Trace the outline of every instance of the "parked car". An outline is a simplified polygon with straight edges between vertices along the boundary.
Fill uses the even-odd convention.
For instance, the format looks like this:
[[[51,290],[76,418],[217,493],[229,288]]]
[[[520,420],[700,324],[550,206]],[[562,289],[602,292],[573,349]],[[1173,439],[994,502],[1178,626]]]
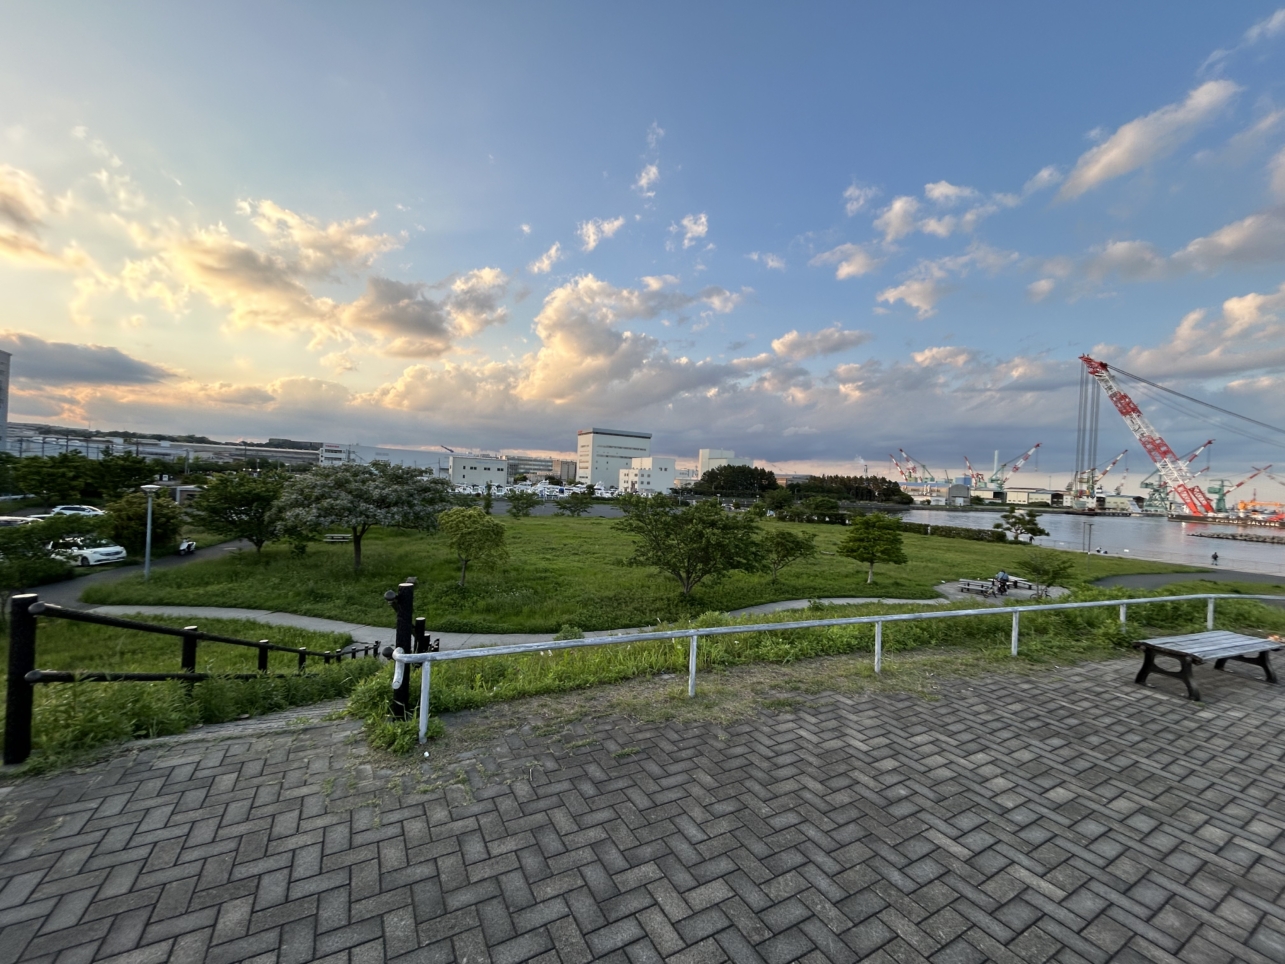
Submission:
[[[127,554],[125,549],[108,541],[89,537],[74,537],[50,543],[48,547],[54,556],[74,565],[85,567],[125,560]]]
[[[28,516],[0,516],[0,527],[6,527],[17,526],[40,521],[39,519]]]
[[[58,515],[102,516],[106,514],[103,510],[92,506],[84,505],[62,505],[53,507],[50,514]]]

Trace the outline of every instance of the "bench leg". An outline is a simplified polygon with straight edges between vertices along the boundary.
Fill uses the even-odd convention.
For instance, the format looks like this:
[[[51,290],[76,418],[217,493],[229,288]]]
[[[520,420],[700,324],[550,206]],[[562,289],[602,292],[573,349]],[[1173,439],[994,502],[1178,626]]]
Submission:
[[[1273,684],[1277,683],[1277,678],[1270,664],[1269,652],[1265,651],[1252,656],[1241,655],[1218,659],[1215,664],[1215,669],[1222,670],[1229,659],[1256,665],[1263,669],[1266,681]]]
[[[1185,658],[1180,659],[1181,669],[1177,675],[1185,684],[1188,692],[1189,698],[1194,701],[1201,701],[1201,695],[1193,681],[1191,672],[1193,663],[1191,659]]]
[[[1143,665],[1135,679],[1136,684],[1145,684],[1147,678],[1152,672],[1181,680],[1187,689],[1189,699],[1196,701],[1201,701],[1201,695],[1193,680],[1192,675],[1193,660],[1187,657],[1170,657],[1177,659],[1180,664],[1180,669],[1176,671],[1167,670],[1155,665],[1156,652],[1149,648],[1144,648],[1144,660]]]
[[[1143,685],[1154,668],[1154,661],[1155,655],[1153,650],[1149,649],[1144,649],[1144,659],[1143,664],[1135,679],[1136,684]]]

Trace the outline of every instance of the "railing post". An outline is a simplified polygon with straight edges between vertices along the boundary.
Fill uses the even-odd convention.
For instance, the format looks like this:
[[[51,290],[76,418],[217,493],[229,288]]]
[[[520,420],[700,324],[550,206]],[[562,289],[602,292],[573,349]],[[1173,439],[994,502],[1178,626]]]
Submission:
[[[691,634],[689,642],[689,670],[688,693],[689,698],[694,697],[696,693],[696,671],[698,634]]]
[[[883,621],[875,621],[875,628],[874,659],[874,670],[877,674],[881,673],[882,668],[883,626]]]
[[[396,720],[404,720],[408,717],[410,664],[395,661],[396,655],[407,652],[398,645],[394,650],[395,670],[400,670],[400,681],[395,675],[391,708],[391,715]]]
[[[38,601],[38,594],[20,594],[10,598],[10,641],[8,667],[7,698],[3,756],[4,763],[10,765],[24,762],[30,755],[32,739],[33,686],[25,681],[26,674],[35,669],[36,617],[29,613],[29,607]]]
[[[267,673],[269,666],[269,651],[267,647],[269,641],[265,639],[260,641],[260,646],[258,650],[258,671]]]
[[[408,581],[400,583],[391,602],[396,613],[395,648],[407,653],[415,653],[413,635],[413,616],[415,583]],[[410,680],[409,665],[407,665],[402,681],[394,696],[393,711],[395,718],[403,720],[407,718],[410,704]]]
[[[416,654],[422,653],[427,651],[425,635],[426,622],[425,617],[416,617],[412,628],[413,646],[412,652]]]
[[[1018,655],[1019,645],[1020,623],[1020,611],[1015,610],[1012,615],[1011,646],[1011,656],[1015,657]]]
[[[195,626],[185,626],[182,638],[182,652],[181,659],[183,673],[196,673],[198,639],[195,634],[199,628]]]
[[[1211,598],[1207,602],[1206,626],[1208,631],[1212,631],[1214,628],[1215,610],[1215,599]]]
[[[421,678],[420,699],[418,711],[419,717],[419,744],[426,743],[430,708],[431,661],[426,661],[421,666]]]
[[[1127,604],[1121,603],[1119,607],[1119,622],[1122,628],[1127,624]]]
[[[306,666],[307,652],[306,647],[299,647],[298,652],[298,672],[301,674],[305,672]]]

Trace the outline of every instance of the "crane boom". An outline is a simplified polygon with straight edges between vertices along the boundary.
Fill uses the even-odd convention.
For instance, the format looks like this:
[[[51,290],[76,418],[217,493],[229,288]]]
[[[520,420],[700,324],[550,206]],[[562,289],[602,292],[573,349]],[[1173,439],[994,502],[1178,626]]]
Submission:
[[[1002,479],[1005,484],[1011,476],[1019,471],[1034,454],[1039,447],[1041,447],[1042,443],[1037,443],[1012,462],[1012,470]]]
[[[1108,474],[1127,452],[1127,448],[1114,458],[1096,478],[1094,484],[1095,488],[1100,485]]]
[[[1192,515],[1201,516],[1213,513],[1214,507],[1205,493],[1195,482],[1187,467],[1144,415],[1131,397],[1120,388],[1106,363],[1086,355],[1079,356],[1091,375],[1101,386],[1143,448],[1157,466],[1163,479]]]
[[[906,472],[899,461],[895,457],[890,454],[890,458],[893,464],[896,468],[903,481],[907,482],[911,481],[908,477]]]

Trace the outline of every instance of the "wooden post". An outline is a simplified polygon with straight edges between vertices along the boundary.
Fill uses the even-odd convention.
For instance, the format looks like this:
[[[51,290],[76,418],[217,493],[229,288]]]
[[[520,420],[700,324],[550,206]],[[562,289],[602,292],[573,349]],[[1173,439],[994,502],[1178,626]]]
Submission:
[[[258,671],[266,673],[268,670],[269,652],[267,645],[269,641],[265,639],[260,641],[260,646],[258,650]]]
[[[27,610],[39,600],[37,594],[20,594],[10,598],[10,639],[3,760],[6,765],[22,763],[30,756],[32,740],[33,686],[25,681],[26,674],[35,669],[36,618]]]

